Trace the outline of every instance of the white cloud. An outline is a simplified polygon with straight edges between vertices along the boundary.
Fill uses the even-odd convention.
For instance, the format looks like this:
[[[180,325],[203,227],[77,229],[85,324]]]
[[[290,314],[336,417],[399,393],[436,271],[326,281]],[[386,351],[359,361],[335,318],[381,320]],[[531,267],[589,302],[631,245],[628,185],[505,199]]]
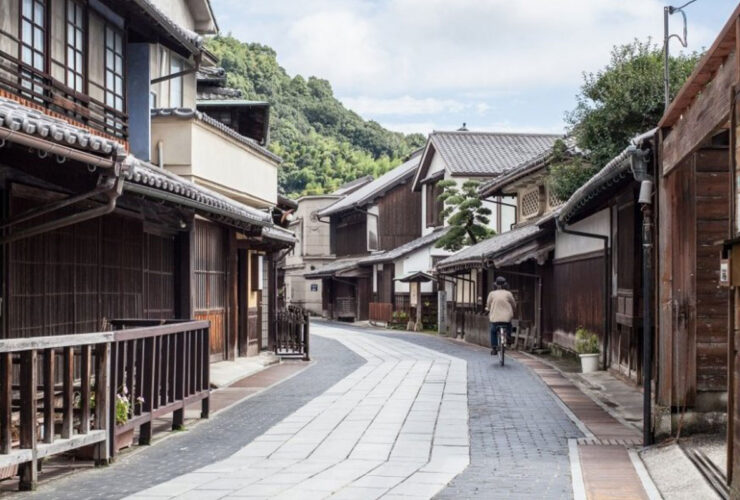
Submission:
[[[381,98],[365,96],[339,98],[345,106],[360,114],[383,115],[423,115],[445,113],[458,113],[473,108],[480,112],[485,112],[491,107],[485,103],[466,103],[451,99],[423,98],[415,98],[407,95],[402,97],[386,98]]]
[[[386,0],[381,2],[366,0],[286,0],[270,2],[238,2],[234,0],[216,0],[216,5],[223,4],[244,11],[243,21],[228,21],[235,33],[244,39],[264,41],[277,49],[281,62],[289,72],[328,78],[340,95],[400,96],[408,94],[410,89],[422,96],[453,90],[459,92],[506,92],[547,85],[574,85],[580,82],[582,72],[595,70],[605,65],[612,45],[650,36],[661,40],[663,3],[659,0],[454,0]],[[692,24],[690,34],[691,47],[697,49],[710,43],[712,34]],[[678,30],[678,18],[672,20]]]

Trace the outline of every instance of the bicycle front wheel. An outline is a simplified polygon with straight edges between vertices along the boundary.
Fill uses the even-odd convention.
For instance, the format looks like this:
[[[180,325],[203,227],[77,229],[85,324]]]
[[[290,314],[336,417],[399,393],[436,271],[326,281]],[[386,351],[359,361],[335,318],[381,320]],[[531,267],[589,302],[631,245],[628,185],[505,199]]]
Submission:
[[[506,343],[506,334],[502,328],[499,333],[499,351],[498,349],[500,365],[504,366],[505,353]]]

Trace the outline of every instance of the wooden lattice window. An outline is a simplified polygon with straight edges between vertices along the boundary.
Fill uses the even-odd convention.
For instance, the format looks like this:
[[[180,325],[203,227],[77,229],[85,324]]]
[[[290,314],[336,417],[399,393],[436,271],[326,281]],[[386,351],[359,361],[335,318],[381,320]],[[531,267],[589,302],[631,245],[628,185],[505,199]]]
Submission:
[[[539,187],[522,194],[520,203],[521,215],[524,219],[538,215],[540,212],[540,198]]]
[[[84,92],[84,78],[85,70],[84,66],[85,54],[85,34],[84,7],[75,0],[67,0],[66,7],[66,66],[67,70],[66,79],[66,85],[79,92]]]
[[[33,68],[33,72],[24,69],[22,73],[22,86],[32,92],[32,97],[38,100],[44,93],[43,78],[34,72],[45,73],[47,70],[47,21],[46,2],[42,0],[24,0],[22,4],[21,14],[20,59],[24,64]]]
[[[558,207],[563,204],[565,200],[561,200],[551,189],[548,189],[548,204],[550,208],[554,208]]]
[[[124,62],[123,33],[116,27],[107,23],[105,30],[105,80],[104,84],[105,94],[105,104],[114,110],[121,112],[124,110],[124,69],[123,71]],[[123,128],[120,121],[115,120],[115,116],[111,113],[109,118],[107,124],[118,129]]]

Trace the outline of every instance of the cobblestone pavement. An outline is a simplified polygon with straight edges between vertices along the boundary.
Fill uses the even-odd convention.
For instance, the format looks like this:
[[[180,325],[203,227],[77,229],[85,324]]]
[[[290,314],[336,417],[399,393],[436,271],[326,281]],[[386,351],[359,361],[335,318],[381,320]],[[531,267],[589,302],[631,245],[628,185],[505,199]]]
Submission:
[[[132,498],[212,498],[267,497],[283,499],[331,498],[335,499],[390,498],[431,498],[469,465],[469,450],[467,383],[466,361],[403,340],[381,337],[317,325],[312,332],[336,339],[367,360],[367,363],[229,458],[141,492]]]
[[[70,477],[44,484],[34,493],[14,494],[11,498],[35,498],[60,500],[119,499],[230,456],[264,433],[276,423],[303,406],[364,364],[364,360],[338,342],[317,336],[312,339],[312,358],[317,362],[291,379],[219,413],[210,420],[160,442],[151,447],[129,456],[124,456],[111,466],[78,473]]]
[[[536,375],[515,360],[507,358],[505,367],[500,367],[485,349],[426,334],[400,333],[389,333],[385,330],[355,329],[417,344],[467,360],[471,447],[471,462],[469,467],[452,481],[437,497],[447,499],[483,498],[488,499],[573,498],[567,440],[584,436],[565,413],[554,395]]]

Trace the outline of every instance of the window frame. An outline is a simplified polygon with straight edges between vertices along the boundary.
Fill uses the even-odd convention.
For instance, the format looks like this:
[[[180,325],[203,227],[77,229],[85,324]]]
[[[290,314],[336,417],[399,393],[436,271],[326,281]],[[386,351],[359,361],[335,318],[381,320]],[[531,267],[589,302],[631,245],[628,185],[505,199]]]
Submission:
[[[65,82],[66,86],[80,93],[88,94],[88,80],[87,76],[88,64],[88,45],[89,41],[88,36],[88,12],[86,6],[78,0],[65,0]],[[76,60],[70,64],[69,57],[71,51],[80,58],[81,68],[77,67]],[[75,44],[70,44],[70,28],[75,32]],[[81,47],[76,46],[76,37],[78,30],[81,34]],[[75,11],[75,20],[71,23],[70,16],[70,7],[73,7]],[[76,14],[80,12],[80,25],[77,24]],[[70,72],[74,77],[74,81],[70,83]],[[79,78],[80,85],[78,89],[76,84]]]
[[[172,108],[180,108],[184,106],[184,80],[182,76],[174,78],[171,78],[169,84],[169,106]],[[169,51],[169,76],[184,71],[185,66],[185,62],[171,51]],[[179,101],[175,103],[173,97],[175,88],[179,89]],[[176,64],[179,68],[175,68]]]
[[[126,83],[125,74],[126,58],[125,45],[126,47],[125,32],[111,22],[104,21],[104,75],[103,80],[104,102],[105,107],[113,111],[121,114],[125,114],[127,105],[125,93]],[[123,128],[121,124],[109,119],[108,126],[112,128],[112,133],[117,133]],[[120,73],[116,71],[116,57],[120,57]],[[112,52],[109,45],[110,33],[114,34],[113,41]],[[120,53],[116,49],[116,34],[120,40]],[[116,79],[120,79],[120,95],[116,89]],[[113,88],[109,84],[109,74],[113,76]],[[120,110],[116,104],[116,99],[120,99]],[[111,52],[113,55],[113,62],[109,65]],[[109,97],[112,96],[112,104],[110,104]]]
[[[438,190],[438,185],[441,180],[442,179],[426,184],[425,196],[426,210],[425,224],[427,228],[434,228],[442,226],[444,222],[442,219],[442,213],[444,209],[444,204],[437,198],[443,193]]]
[[[18,60],[23,64],[20,69],[19,80],[20,85],[29,93],[34,100],[41,100],[46,95],[44,78],[49,74],[50,42],[49,38],[50,18],[49,0],[29,0],[32,9],[30,18],[26,16],[25,8],[26,4],[24,0],[19,0],[18,37]],[[42,26],[37,23],[36,9],[39,5],[43,7],[43,12],[41,18]],[[36,47],[35,33],[38,29],[42,34],[40,48]],[[27,22],[30,27],[30,41],[24,35],[24,26]],[[25,61],[24,48],[30,50],[31,61]],[[38,68],[35,63],[35,55],[40,55],[42,67]],[[24,66],[28,66],[32,69],[27,71]]]

